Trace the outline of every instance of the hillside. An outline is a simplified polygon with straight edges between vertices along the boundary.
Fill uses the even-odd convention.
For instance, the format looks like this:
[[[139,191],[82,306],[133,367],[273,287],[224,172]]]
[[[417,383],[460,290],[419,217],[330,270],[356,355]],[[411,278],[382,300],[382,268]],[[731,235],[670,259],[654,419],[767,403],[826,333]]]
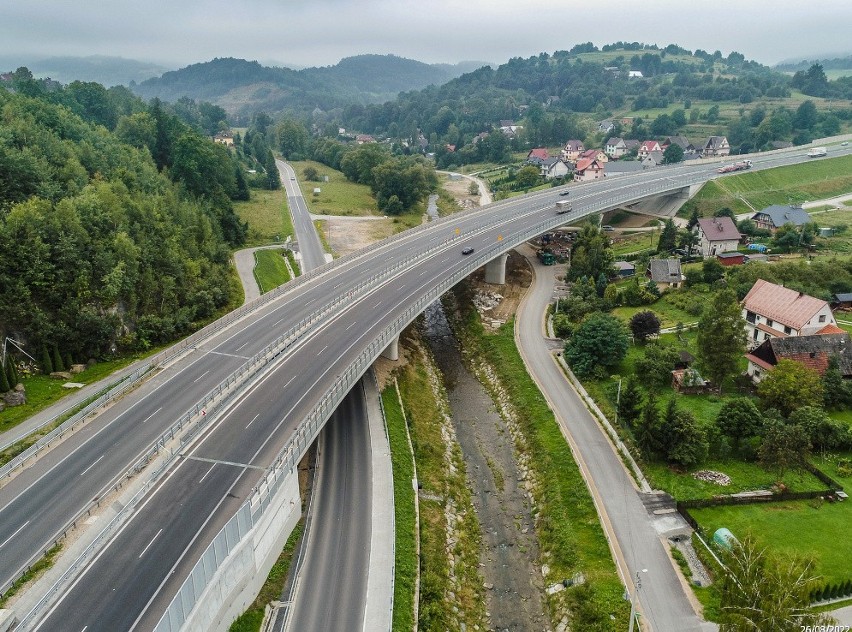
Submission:
[[[171,103],[183,97],[208,101],[223,107],[236,122],[245,121],[256,111],[306,113],[318,108],[327,111],[341,108],[351,104],[363,105],[391,100],[401,91],[420,89],[433,84],[442,84],[474,66],[475,62],[466,62],[456,65],[432,65],[391,55],[363,55],[344,59],[334,66],[309,68],[297,71],[286,68],[265,67],[257,62],[231,58],[221,58],[169,72],[131,87],[139,95],[147,99],[155,97]]]

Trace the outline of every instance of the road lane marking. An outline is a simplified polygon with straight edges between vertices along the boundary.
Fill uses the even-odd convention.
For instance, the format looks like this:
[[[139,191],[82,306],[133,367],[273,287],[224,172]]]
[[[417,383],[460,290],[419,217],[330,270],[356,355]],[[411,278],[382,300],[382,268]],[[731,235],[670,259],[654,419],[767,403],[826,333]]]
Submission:
[[[248,429],[251,424],[259,417],[259,414],[256,414],[254,418],[246,425],[246,429]]]
[[[218,459],[214,459],[191,455],[182,455],[185,459],[216,464],[228,465],[231,466],[244,469],[253,469],[265,472],[266,468],[249,464],[223,460]]]
[[[230,357],[242,359],[248,359],[248,357],[241,355],[236,354],[226,353],[215,351],[210,351],[209,354],[213,354],[228,357]]]
[[[328,347],[328,345],[327,344],[324,348],[317,353],[318,356],[324,352]]]
[[[208,470],[203,477],[199,480],[199,484],[207,477],[214,467],[215,467],[216,463],[214,463]]]
[[[79,475],[82,476],[85,474],[96,465],[99,461],[103,459],[105,455],[102,455],[96,460]]]
[[[163,529],[161,528],[149,543],[138,557],[140,559],[154,542],[161,533],[162,533]]]
[[[378,308],[382,303],[382,301],[379,301],[374,307],[374,309]]]
[[[22,530],[30,523],[30,520],[28,520],[11,535],[1,544],[0,545],[0,549],[4,546],[11,540]]]
[[[142,421],[143,425],[145,423],[152,418],[163,409],[160,407],[150,415],[144,420]]]
[[[344,329],[347,331],[357,324],[357,322],[352,322],[352,323]]]
[[[236,349],[235,350],[236,353],[249,344],[249,341],[247,341]]]
[[[210,372],[211,371],[207,370],[194,380],[193,379],[193,383],[196,383],[202,379],[206,374]]]

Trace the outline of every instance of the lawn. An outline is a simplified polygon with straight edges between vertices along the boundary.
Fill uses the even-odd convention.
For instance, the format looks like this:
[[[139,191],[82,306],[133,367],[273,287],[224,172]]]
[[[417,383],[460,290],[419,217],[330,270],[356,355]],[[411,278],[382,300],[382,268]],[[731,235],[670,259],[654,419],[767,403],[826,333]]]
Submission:
[[[612,251],[616,259],[625,255],[647,251],[653,249],[659,235],[659,231],[646,231],[620,235],[613,238]]]
[[[254,275],[260,289],[261,294],[265,293],[289,281],[291,278],[285,262],[285,257],[288,250],[260,250],[255,252],[255,256],[256,264],[254,270]]]
[[[249,229],[245,246],[265,245],[285,240],[288,235],[294,236],[292,224],[286,201],[286,193],[283,188],[276,190],[266,190],[252,189],[250,201],[238,201],[233,203],[235,211],[241,220],[248,222]]]
[[[316,214],[354,216],[379,215],[377,204],[368,186],[351,182],[340,172],[316,161],[299,161],[291,163],[296,173],[305,199],[311,213]],[[328,176],[329,181],[311,182],[304,180],[303,171],[306,167],[312,167],[316,169],[321,181],[324,176]],[[319,188],[322,192],[316,196],[312,194],[313,188]]]
[[[680,209],[678,216],[689,217],[694,207],[698,209],[700,215],[708,216],[721,207],[729,207],[736,213],[747,213],[753,210],[739,198],[744,198],[755,208],[761,209],[773,204],[787,204],[828,198],[852,192],[852,156],[816,160],[797,165],[741,174],[706,183],[698,194]]]
[[[815,572],[824,578],[825,582],[841,582],[852,577],[848,557],[848,548],[842,544],[848,541],[848,531],[852,515],[852,502],[829,503],[816,500],[796,501],[739,506],[716,507],[689,510],[709,536],[721,527],[729,528],[736,537],[741,538],[749,533],[761,544],[780,552],[812,557],[815,563]]]

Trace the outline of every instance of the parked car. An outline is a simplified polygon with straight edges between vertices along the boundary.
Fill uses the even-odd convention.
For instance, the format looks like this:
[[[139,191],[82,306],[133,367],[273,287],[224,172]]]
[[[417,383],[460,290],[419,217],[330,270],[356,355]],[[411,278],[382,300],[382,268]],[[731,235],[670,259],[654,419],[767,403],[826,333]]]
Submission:
[[[558,195],[563,196],[567,196],[570,194],[570,190],[567,190],[562,192]]]
[[[609,225],[603,225],[602,228],[602,230],[607,232],[611,232],[615,230],[613,226]]]
[[[462,255],[469,255],[473,253],[474,252],[474,248],[472,247],[467,247],[462,250]]]

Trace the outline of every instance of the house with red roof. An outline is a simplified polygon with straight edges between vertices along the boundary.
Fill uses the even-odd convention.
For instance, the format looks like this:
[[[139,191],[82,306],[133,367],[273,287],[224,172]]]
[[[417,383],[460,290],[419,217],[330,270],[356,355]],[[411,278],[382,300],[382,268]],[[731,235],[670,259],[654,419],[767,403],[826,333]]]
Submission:
[[[749,344],[752,348],[771,338],[782,338],[812,335],[824,330],[829,333],[834,329],[824,329],[829,325],[837,326],[829,304],[825,301],[762,279],[758,279],[742,301],[742,312],[748,337]]]
[[[580,182],[590,181],[604,178],[604,163],[598,160],[591,158],[582,158],[575,164],[574,176],[574,180]]]
[[[724,252],[736,251],[738,246],[741,235],[732,219],[726,216],[721,217],[701,218],[698,222],[699,247],[703,257],[714,256]]]
[[[837,358],[841,375],[845,378],[852,378],[852,339],[849,334],[834,325],[830,324],[816,334],[783,338],[769,338],[745,356],[748,361],[747,372],[754,383],[758,383],[783,359],[792,360],[814,370],[823,376],[833,355]]]
[[[641,159],[648,157],[651,152],[661,152],[662,150],[659,142],[652,140],[647,140],[642,142],[638,150],[637,156]]]
[[[548,153],[546,148],[534,148],[530,150],[527,156],[527,162],[539,165],[548,158]]]

